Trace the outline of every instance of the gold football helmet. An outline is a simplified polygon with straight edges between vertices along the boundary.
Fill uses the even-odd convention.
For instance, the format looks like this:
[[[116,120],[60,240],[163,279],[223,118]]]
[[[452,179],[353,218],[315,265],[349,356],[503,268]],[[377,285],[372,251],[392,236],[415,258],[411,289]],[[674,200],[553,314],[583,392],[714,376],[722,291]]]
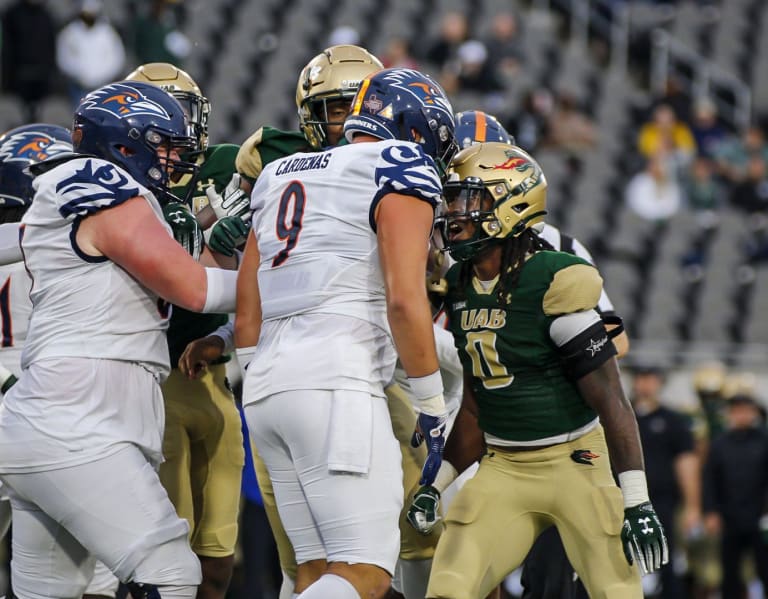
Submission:
[[[361,81],[371,74],[383,68],[382,63],[365,49],[354,45],[337,45],[328,48],[313,58],[302,70],[297,84],[296,101],[299,116],[300,128],[307,140],[315,150],[336,142],[329,142],[328,125],[341,126]],[[340,101],[344,102],[344,119],[337,116],[329,116],[329,105]],[[339,139],[343,134],[339,128]]]
[[[528,154],[518,147],[500,142],[490,142],[473,145],[460,151],[451,161],[448,171],[448,180],[444,187],[445,203],[440,221],[444,245],[454,259],[469,260],[492,241],[516,236],[542,222],[546,211],[546,195],[547,183],[539,164]]]
[[[693,385],[695,390],[701,394],[718,394],[722,392],[727,376],[726,369],[723,363],[718,361],[704,362],[696,368],[693,374]]]
[[[208,121],[211,108],[210,102],[202,93],[198,85],[188,73],[169,63],[161,63],[157,62],[141,65],[127,76],[127,80],[146,82],[160,87],[171,94],[179,101],[187,115],[191,129],[190,133],[197,141],[196,153],[204,151],[208,145]]]

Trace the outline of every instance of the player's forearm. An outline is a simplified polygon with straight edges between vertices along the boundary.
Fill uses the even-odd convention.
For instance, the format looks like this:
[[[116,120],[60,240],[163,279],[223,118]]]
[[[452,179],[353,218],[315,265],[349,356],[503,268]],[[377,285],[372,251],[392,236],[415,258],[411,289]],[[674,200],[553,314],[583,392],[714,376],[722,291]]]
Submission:
[[[629,402],[624,395],[621,386],[615,359],[611,358],[599,367],[577,381],[577,385],[583,398],[598,414],[604,428],[611,462],[617,473],[633,470],[644,470],[642,449],[635,415]]]
[[[19,241],[19,223],[8,223],[0,224],[0,265],[6,265],[21,262],[23,258]]]
[[[259,339],[262,320],[260,293],[258,285],[258,270],[260,262],[260,256],[255,235],[252,230],[248,238],[237,280],[237,298],[235,324],[235,346],[241,348],[255,346]]]
[[[433,332],[430,309],[425,296],[422,302],[412,297],[389,298],[387,309],[388,319],[397,351],[403,367],[409,377],[421,377],[438,371],[438,363]]]

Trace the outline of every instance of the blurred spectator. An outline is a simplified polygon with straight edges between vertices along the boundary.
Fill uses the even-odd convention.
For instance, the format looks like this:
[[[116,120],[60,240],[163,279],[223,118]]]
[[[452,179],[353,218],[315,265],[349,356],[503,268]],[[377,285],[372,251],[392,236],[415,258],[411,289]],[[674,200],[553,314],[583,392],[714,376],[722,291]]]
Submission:
[[[725,401],[723,395],[723,390],[726,378],[726,369],[722,362],[716,361],[701,363],[693,372],[693,386],[706,420],[708,435],[708,439],[712,440],[725,430],[726,426],[725,407]],[[701,455],[704,460],[707,452],[703,451]]]
[[[694,449],[694,442],[690,422],[681,414],[661,405],[661,392],[664,382],[664,372],[656,365],[638,365],[633,370],[631,401],[636,414],[643,451],[649,493],[663,526],[669,533],[667,537],[669,546],[670,562],[660,572],[662,587],[660,597],[664,599],[679,599],[684,596],[682,583],[675,568],[676,553],[675,548],[675,515],[681,507],[682,529],[687,533],[701,528],[701,494],[700,461]]]
[[[484,44],[477,40],[468,40],[460,45],[457,51],[456,59],[446,64],[442,72],[441,80],[444,85],[446,92],[450,94],[464,91],[488,94],[502,90],[504,86],[495,76],[488,58],[488,52]]]
[[[681,165],[689,164],[696,150],[696,143],[690,128],[683,122],[679,121],[672,107],[668,104],[660,104],[654,109],[651,120],[642,125],[638,139],[638,148],[641,154],[647,158],[653,156],[661,149],[671,149],[677,163]]]
[[[438,36],[435,40],[428,42],[424,57],[427,62],[441,70],[446,66],[448,62],[456,59],[459,46],[468,39],[468,25],[466,17],[461,12],[449,11],[444,14],[441,20]]]
[[[551,92],[546,88],[540,88],[527,92],[524,97],[520,111],[508,121],[506,128],[514,137],[520,147],[529,152],[535,152],[541,142],[548,135],[547,127],[553,107],[553,98]]]
[[[688,206],[698,213],[712,212],[718,210],[723,202],[725,192],[722,185],[715,175],[715,168],[713,163],[708,157],[698,156],[694,160],[690,167],[685,173],[684,182],[685,193]]]
[[[359,32],[354,27],[347,25],[341,25],[332,30],[328,39],[328,46],[343,45],[359,45],[361,40]]]
[[[81,0],[79,14],[62,29],[56,38],[56,58],[58,66],[68,81],[70,100],[75,108],[80,100],[87,92],[119,78],[125,64],[125,50],[122,40],[103,12],[103,0]]]
[[[714,159],[717,155],[720,147],[725,141],[727,137],[727,131],[719,122],[716,107],[713,101],[705,97],[701,97],[695,102],[691,130],[695,140],[699,155]]]
[[[154,62],[167,62],[182,68],[184,59],[190,54],[192,46],[188,38],[178,29],[173,7],[179,0],[151,0],[150,8],[139,13],[133,23],[133,51],[139,64]]]
[[[511,12],[503,12],[494,16],[491,24],[490,35],[483,40],[488,51],[490,66],[496,77],[507,85],[513,80],[525,58],[523,41],[520,34],[518,20],[515,14]]]
[[[663,104],[671,107],[677,118],[684,123],[689,124],[692,122],[691,108],[691,99],[688,93],[684,91],[683,86],[676,76],[670,75],[665,83],[665,88],[662,95],[655,98],[650,111],[651,115],[659,105]]]
[[[748,177],[750,158],[754,156],[761,157],[764,161],[768,161],[768,146],[763,129],[758,124],[751,124],[739,137],[731,136],[718,147],[717,160],[721,175],[728,181],[732,183],[737,183],[744,180]]]
[[[768,170],[766,160],[761,154],[752,154],[747,159],[744,179],[733,186],[730,197],[730,204],[750,214],[758,212],[765,212],[768,207]]]
[[[761,423],[761,412],[757,402],[752,395],[737,394],[727,401],[727,415],[728,429],[712,442],[704,472],[704,496],[705,526],[709,533],[721,535],[721,560],[723,573],[722,590],[722,599],[743,599],[745,590],[741,574],[745,553],[752,552],[756,570],[764,589],[768,589],[768,545],[761,529],[761,523],[766,517],[766,507],[768,503],[768,432]]]
[[[386,47],[380,57],[385,68],[395,68],[397,67],[415,69],[419,70],[419,63],[414,57],[412,52],[411,43],[407,38],[395,36],[388,39]]]
[[[626,189],[626,201],[629,207],[639,216],[650,221],[666,221],[679,211],[683,195],[682,188],[675,175],[673,163],[668,153],[664,151],[660,151],[651,156],[644,170],[634,175],[630,180]]]
[[[577,154],[595,146],[597,139],[597,133],[593,121],[582,111],[578,107],[574,97],[569,91],[561,91],[555,99],[555,107],[548,120],[548,141],[554,146]]]
[[[24,121],[28,123],[40,121],[40,103],[51,94],[53,85],[56,79],[55,46],[56,26],[44,0],[15,0],[2,15],[2,87],[3,91],[18,98],[21,103]]]

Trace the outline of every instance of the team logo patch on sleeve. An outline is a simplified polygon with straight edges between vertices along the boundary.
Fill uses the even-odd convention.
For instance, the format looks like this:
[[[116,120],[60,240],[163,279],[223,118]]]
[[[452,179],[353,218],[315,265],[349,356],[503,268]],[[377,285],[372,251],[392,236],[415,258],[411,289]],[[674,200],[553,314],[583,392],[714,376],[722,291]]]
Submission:
[[[425,198],[437,201],[441,197],[442,190],[436,167],[432,159],[423,152],[420,147],[409,145],[398,145],[388,147],[382,152],[381,157],[384,163],[376,169],[375,176],[376,183],[379,188],[389,185],[395,192],[416,191]]]
[[[587,449],[578,449],[573,452],[570,456],[573,461],[579,464],[588,465],[594,465],[592,460],[600,457],[600,455],[594,453]]]
[[[163,106],[145,96],[137,89],[129,85],[121,83],[116,83],[99,89],[87,95],[83,101],[85,106],[110,113],[120,118],[139,115],[154,116],[170,122],[171,117]]]
[[[57,139],[46,133],[32,130],[22,132],[8,136],[0,146],[0,161],[13,162],[34,163],[42,161],[56,154],[72,151],[72,145]]]
[[[131,180],[114,165],[107,163],[99,163],[95,165],[93,160],[88,160],[81,169],[57,184],[56,189],[64,201],[59,210],[60,214],[65,218],[72,216],[84,216],[105,208],[117,205],[133,197],[140,195],[140,191],[135,182]]]

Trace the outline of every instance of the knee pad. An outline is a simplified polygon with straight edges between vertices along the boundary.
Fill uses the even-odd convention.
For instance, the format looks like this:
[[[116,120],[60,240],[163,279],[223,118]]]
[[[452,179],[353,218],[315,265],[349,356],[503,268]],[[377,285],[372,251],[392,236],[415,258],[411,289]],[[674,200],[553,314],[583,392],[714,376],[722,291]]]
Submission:
[[[128,583],[127,586],[133,599],[162,599],[157,586],[151,584],[133,583]]]

